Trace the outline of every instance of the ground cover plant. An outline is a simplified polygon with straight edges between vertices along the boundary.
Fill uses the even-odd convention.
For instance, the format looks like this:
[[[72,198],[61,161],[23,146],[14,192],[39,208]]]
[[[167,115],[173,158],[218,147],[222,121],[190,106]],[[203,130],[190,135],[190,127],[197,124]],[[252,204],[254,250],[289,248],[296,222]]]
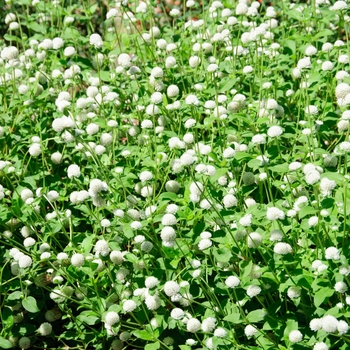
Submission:
[[[315,0],[303,2],[195,1],[177,2],[125,0],[116,2],[15,0],[6,2],[1,10],[0,73],[0,348],[77,349],[349,349],[350,294],[348,297],[350,240],[349,138],[350,102],[348,3],[341,1]]]

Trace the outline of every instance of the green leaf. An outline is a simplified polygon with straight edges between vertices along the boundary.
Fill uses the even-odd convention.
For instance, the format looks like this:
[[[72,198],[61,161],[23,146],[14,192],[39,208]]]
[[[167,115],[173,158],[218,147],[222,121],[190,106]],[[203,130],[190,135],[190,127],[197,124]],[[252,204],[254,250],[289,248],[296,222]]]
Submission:
[[[270,170],[277,173],[284,173],[288,172],[289,168],[288,164],[286,163],[277,165],[273,166],[270,166],[269,169]]]
[[[101,71],[99,74],[100,77],[102,81],[109,82],[111,81],[110,74],[110,72],[108,71]]]
[[[22,300],[22,305],[27,311],[31,313],[35,313],[40,311],[37,305],[36,299],[31,296],[28,296],[26,299]]]
[[[222,92],[225,92],[229,90],[234,86],[236,82],[235,79],[230,78],[227,80],[223,80],[220,85],[220,90],[218,91]]]
[[[259,322],[263,320],[267,314],[267,312],[263,309],[259,309],[249,312],[247,316],[246,317],[249,322],[254,323]]]
[[[314,298],[314,305],[317,307],[319,307],[326,299],[330,297],[334,294],[334,290],[329,288],[325,288],[327,287],[320,289],[319,291],[315,293]]]
[[[299,219],[301,219],[306,216],[308,215],[312,215],[316,213],[318,211],[314,208],[309,206],[304,206],[306,207],[302,207],[299,212]]]
[[[150,341],[155,339],[154,338],[153,335],[148,332],[145,330],[137,330],[133,332],[133,333],[137,338]]]
[[[16,291],[8,295],[7,299],[10,300],[17,300],[21,299],[22,295],[23,295],[22,292],[18,291]]]
[[[130,262],[132,263],[136,263],[140,260],[135,255],[131,253],[126,253],[128,254],[124,255],[124,258]]]
[[[13,41],[21,43],[21,39],[13,35],[6,34],[5,33],[4,38],[7,41],[11,41],[9,42]]]
[[[229,262],[232,256],[231,252],[228,248],[224,247],[223,248],[215,249],[213,250],[213,254],[215,258],[218,262]]]
[[[8,340],[2,337],[0,337],[0,348],[7,349],[13,348],[13,344]]]
[[[220,177],[224,175],[228,172],[228,168],[219,168],[221,169],[217,169],[215,175],[211,177],[210,176],[210,181],[211,183],[215,183]]]
[[[160,343],[158,340],[157,342],[151,343],[146,345],[144,349],[147,350],[156,350],[160,348]]]
[[[27,27],[31,29],[36,32],[43,34],[46,33],[45,26],[42,25],[36,22],[32,22],[28,23]]]
[[[242,322],[241,317],[239,313],[235,313],[227,315],[224,319],[224,321],[226,321],[236,324],[238,324]]]
[[[96,313],[87,310],[82,312],[77,316],[77,319],[89,325],[94,325],[100,322],[101,320],[101,319]]]

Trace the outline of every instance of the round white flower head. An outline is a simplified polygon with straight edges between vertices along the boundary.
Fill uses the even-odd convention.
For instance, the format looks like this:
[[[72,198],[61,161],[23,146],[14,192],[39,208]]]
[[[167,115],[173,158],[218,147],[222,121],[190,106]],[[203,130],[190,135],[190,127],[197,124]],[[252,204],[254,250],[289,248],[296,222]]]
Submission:
[[[305,176],[305,180],[309,185],[313,185],[317,183],[320,179],[320,173],[316,170],[310,170]]]
[[[322,318],[322,328],[325,332],[329,333],[333,333],[337,331],[338,321],[335,317],[330,315],[327,315]]]
[[[293,251],[291,246],[287,243],[282,242],[278,242],[275,246],[274,249],[274,253],[277,254],[282,255],[291,254]]]
[[[30,348],[31,344],[30,338],[26,337],[21,337],[18,342],[18,346],[22,349],[26,349]]]
[[[252,142],[255,144],[265,144],[266,142],[266,135],[262,134],[257,134],[252,137]]]
[[[168,226],[175,225],[176,225],[177,221],[176,217],[174,217],[176,216],[170,213],[166,213],[168,214],[164,214],[164,216],[162,218],[162,225]]]
[[[41,153],[41,148],[40,144],[36,143],[32,144],[29,148],[29,152],[32,157],[38,157]]]
[[[34,245],[35,245],[36,241],[34,238],[30,237],[26,238],[25,238],[23,242],[24,247],[28,248]]]
[[[326,343],[322,342],[318,342],[314,344],[313,349],[314,350],[329,350],[329,348]]]
[[[342,320],[341,320],[339,321],[338,322],[337,329],[339,334],[342,335],[346,334],[347,332],[348,334],[349,327],[348,323]]]
[[[201,323],[198,319],[194,318],[192,318],[188,320],[186,327],[188,332],[195,333],[201,329]]]
[[[136,309],[137,305],[135,301],[131,300],[126,300],[123,304],[123,310],[126,312],[132,312]]]
[[[69,46],[65,48],[64,51],[64,56],[69,57],[70,57],[76,54],[76,51],[74,47],[70,46]]]
[[[318,318],[316,318],[311,320],[309,326],[311,330],[315,332],[321,329],[322,327],[322,319]]]
[[[292,343],[296,343],[301,342],[303,338],[303,334],[298,330],[292,330],[289,334],[289,339]]]
[[[152,289],[153,288],[157,285],[159,284],[159,282],[158,278],[152,276],[145,278],[145,284],[146,288]]]
[[[32,264],[32,260],[30,256],[26,255],[22,255],[19,259],[18,262],[18,266],[21,268],[27,268],[31,266]]]
[[[328,247],[325,252],[325,258],[328,260],[340,260],[340,255],[339,250],[335,247],[331,246],[333,247]]]
[[[267,210],[266,216],[268,220],[272,221],[277,220],[284,220],[285,218],[285,213],[281,210],[279,208],[273,207],[269,207]]]
[[[152,311],[158,309],[161,305],[161,301],[157,294],[153,296],[150,295],[146,297],[145,302],[146,305],[148,309]]]
[[[98,240],[95,245],[95,248],[96,254],[99,254],[104,257],[108,255],[110,252],[110,250],[108,244],[109,243],[104,240]]]
[[[232,194],[228,194],[224,196],[223,200],[223,204],[226,209],[236,206],[238,202],[237,198],[233,195]]]
[[[235,156],[236,152],[233,148],[230,147],[226,148],[223,152],[223,158],[228,159],[233,158]]]
[[[347,8],[347,3],[345,1],[339,0],[337,1],[333,4],[334,5],[329,8],[334,11],[339,11],[346,10]]]
[[[170,297],[175,295],[180,291],[180,287],[178,283],[174,281],[169,281],[165,283],[164,288],[164,293],[168,296]]]
[[[224,328],[220,327],[219,326],[216,330],[215,328],[214,335],[215,336],[221,338],[225,338],[227,336],[227,332]]]
[[[163,68],[158,67],[154,67],[156,68],[153,68],[151,72],[151,76],[153,76],[155,78],[162,78],[164,74],[163,70],[161,69]]]
[[[52,325],[50,323],[46,322],[45,322],[41,324],[38,330],[39,333],[43,336],[49,336],[47,335],[51,334],[52,330]]]
[[[213,332],[215,328],[216,322],[216,318],[212,317],[208,317],[202,321],[201,327],[204,333],[205,332]]]
[[[244,330],[245,335],[248,337],[252,337],[256,335],[258,331],[255,327],[251,325],[247,325]]]
[[[80,167],[79,166],[75,164],[72,164],[68,167],[67,172],[68,178],[79,177],[81,173],[80,171]]]
[[[279,126],[273,126],[269,128],[267,132],[268,136],[272,138],[278,137],[278,136],[282,135],[283,131],[281,127]]]
[[[250,285],[247,289],[246,293],[247,293],[248,296],[252,298],[260,294],[261,290],[261,288],[259,286],[255,285]]]
[[[256,248],[261,245],[263,239],[261,235],[260,234],[256,232],[253,232],[248,235],[247,236],[247,243],[249,248]]]
[[[317,52],[317,51],[316,47],[315,47],[311,45],[310,45],[306,47],[305,52],[306,55],[309,56],[315,55]]]
[[[99,34],[95,33],[91,35],[90,36],[89,42],[91,46],[92,45],[96,48],[101,48],[103,46],[103,42],[101,36]]]
[[[85,261],[84,255],[83,255],[79,253],[75,253],[71,258],[71,262],[73,266],[78,267],[82,266],[84,265],[84,261]]]
[[[348,287],[345,282],[340,281],[335,284],[334,288],[336,292],[341,293],[343,294],[347,292],[348,288]]]
[[[185,314],[183,310],[179,308],[174,308],[171,312],[171,317],[176,320],[180,320],[184,318]]]
[[[209,239],[202,239],[198,244],[198,249],[201,250],[201,251],[206,249],[212,246],[212,241]]]
[[[199,100],[196,95],[191,94],[186,97],[185,101],[187,105],[191,105],[198,106],[200,104]]]
[[[292,286],[288,288],[287,293],[288,297],[292,299],[295,299],[300,297],[301,293],[301,288],[297,286]]]
[[[174,241],[176,237],[176,233],[174,229],[170,226],[166,226],[162,228],[161,235],[161,239],[164,241]]]
[[[117,312],[111,311],[109,311],[105,316],[105,324],[110,327],[111,327],[120,321],[120,318]]]
[[[204,192],[204,187],[202,183],[197,181],[198,182],[195,182],[191,183],[190,188],[189,188],[191,193],[193,194],[200,195]]]
[[[252,214],[246,214],[246,215],[242,217],[239,221],[239,224],[246,227],[251,226],[253,217]]]
[[[238,277],[234,276],[229,276],[225,281],[225,285],[229,288],[233,288],[237,287],[240,283],[240,281]]]

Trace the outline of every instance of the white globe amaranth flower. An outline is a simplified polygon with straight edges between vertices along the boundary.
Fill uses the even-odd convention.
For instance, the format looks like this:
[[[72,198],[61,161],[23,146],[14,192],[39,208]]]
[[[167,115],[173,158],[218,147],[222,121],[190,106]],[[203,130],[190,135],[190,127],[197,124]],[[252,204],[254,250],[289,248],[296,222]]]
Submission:
[[[90,45],[94,46],[96,48],[101,48],[103,46],[103,42],[102,39],[100,35],[96,33],[94,33],[90,35],[89,41]]]
[[[253,216],[252,214],[246,214],[246,215],[242,217],[239,221],[239,224],[245,227],[247,227],[251,226],[252,222]]]
[[[347,292],[348,288],[347,284],[344,282],[341,281],[337,282],[334,286],[335,291],[339,293],[343,294]]]
[[[303,338],[303,334],[298,330],[292,330],[289,334],[289,339],[292,343],[296,343],[301,342]]]
[[[206,238],[205,239],[201,239],[199,243],[198,244],[198,249],[202,251],[203,250],[210,248],[212,245],[212,241],[210,239]]]
[[[187,323],[186,328],[188,332],[194,333],[198,332],[201,328],[201,323],[198,319],[194,318],[190,318]]]
[[[113,311],[109,311],[105,316],[105,325],[111,327],[113,326],[120,321],[120,318],[117,312]]]
[[[81,174],[80,168],[79,166],[75,164],[71,164],[68,168],[67,170],[67,174],[68,178],[79,177]]]
[[[155,296],[150,295],[145,298],[145,303],[148,309],[152,311],[155,310],[157,310],[161,305],[161,301],[158,295],[153,295]]]
[[[41,324],[38,330],[39,333],[43,336],[47,336],[51,334],[52,332],[52,325],[50,323],[46,322],[45,322]]]
[[[291,248],[290,244],[282,242],[277,242],[274,248],[274,253],[279,255],[283,255],[290,254],[293,252],[292,247]]]
[[[339,250],[335,247],[331,246],[332,247],[328,247],[325,251],[325,258],[328,260],[336,260],[334,261],[340,260],[340,254]]]
[[[316,184],[320,179],[321,178],[320,173],[316,170],[310,170],[305,176],[305,180],[307,184],[312,185]]]
[[[292,286],[288,288],[287,293],[288,297],[292,299],[295,299],[300,297],[301,293],[301,288],[297,286]]]
[[[246,292],[249,297],[252,298],[260,294],[261,290],[261,288],[257,285],[251,285],[247,288]]]
[[[123,304],[123,310],[128,313],[129,312],[133,312],[137,307],[137,305],[135,301],[133,300],[126,300]]]
[[[250,337],[254,337],[258,332],[258,331],[255,327],[251,325],[247,325],[244,330],[245,335],[249,338]]]
[[[338,320],[333,316],[331,315],[327,315],[322,318],[322,328],[325,332],[329,333],[333,333],[337,331],[338,324]]]
[[[268,220],[272,221],[279,220],[284,220],[285,218],[285,213],[280,209],[276,207],[270,207],[266,209],[268,210],[267,211],[266,216]]]
[[[235,287],[239,286],[240,282],[239,278],[235,276],[229,276],[225,281],[225,285],[229,288],[237,288]]]
[[[322,342],[318,342],[314,344],[313,349],[314,350],[329,350],[329,348],[326,343]]]
[[[171,297],[175,295],[180,291],[180,287],[178,283],[174,281],[169,281],[165,283],[164,288],[164,292],[167,296]]]
[[[274,138],[278,137],[283,134],[283,129],[279,126],[273,126],[268,129],[267,133],[269,137]]]
[[[176,320],[180,320],[184,318],[185,316],[185,314],[183,310],[179,308],[174,308],[171,312],[171,314],[170,314],[172,318]]]
[[[315,332],[321,329],[322,327],[322,319],[320,318],[314,318],[316,319],[312,319],[309,324],[310,329]]]
[[[213,332],[216,326],[216,318],[212,317],[208,317],[202,321],[201,327],[203,331],[203,332],[210,333],[208,332]]]
[[[18,346],[22,349],[29,349],[31,345],[31,342],[30,338],[26,337],[21,337],[18,342]]]
[[[224,196],[222,201],[224,206],[226,209],[231,208],[237,205],[238,204],[238,200],[237,199],[234,195],[230,194],[228,194]]]
[[[337,328],[339,335],[343,335],[347,333],[348,333],[349,329],[349,327],[348,323],[342,320],[339,320],[338,323]]]
[[[108,245],[108,242],[104,240],[98,240],[95,245],[95,250],[96,254],[99,254],[104,257],[110,254],[110,249]]]
[[[75,253],[71,258],[71,264],[76,267],[80,267],[84,265],[85,259],[84,255],[79,253]]]
[[[236,151],[233,148],[229,147],[227,148],[223,151],[223,158],[227,159],[231,159],[232,158],[236,155]]]
[[[18,260],[18,265],[19,267],[25,269],[23,268],[27,268],[31,266],[32,264],[32,258],[30,256],[26,255],[23,254]]]
[[[258,233],[256,232],[252,232],[247,235],[247,244],[249,248],[256,248],[262,244],[262,240],[263,240],[262,236]]]

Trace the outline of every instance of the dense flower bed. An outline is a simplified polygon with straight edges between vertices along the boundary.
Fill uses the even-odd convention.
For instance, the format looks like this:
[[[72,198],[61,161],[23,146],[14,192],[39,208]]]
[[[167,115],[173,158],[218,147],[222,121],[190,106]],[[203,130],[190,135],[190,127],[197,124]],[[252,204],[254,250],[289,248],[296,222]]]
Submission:
[[[2,15],[7,29],[0,44],[0,302],[0,348],[79,349],[310,349],[349,349],[349,227],[350,194],[349,185],[350,56],[348,3],[342,1],[280,2],[218,1],[201,2],[190,0],[178,3],[130,0],[113,2],[18,0],[5,3]]]

